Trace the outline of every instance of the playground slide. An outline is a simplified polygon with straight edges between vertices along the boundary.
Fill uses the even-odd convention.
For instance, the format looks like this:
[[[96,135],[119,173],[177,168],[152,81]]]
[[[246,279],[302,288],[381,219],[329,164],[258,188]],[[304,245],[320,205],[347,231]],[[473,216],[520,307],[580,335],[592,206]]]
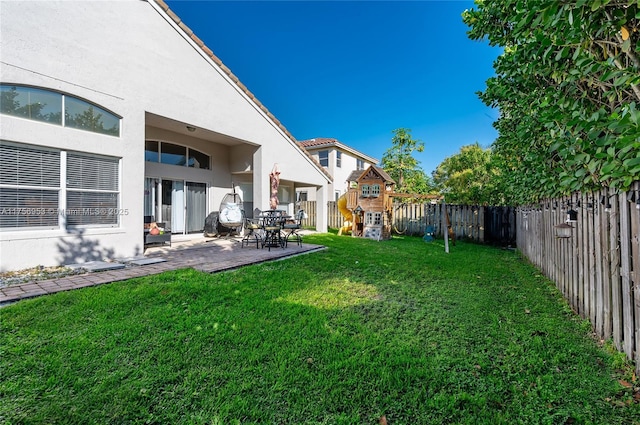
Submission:
[[[337,202],[337,206],[340,213],[345,217],[345,221],[342,226],[339,230],[338,235],[342,235],[344,233],[351,233],[352,213],[347,207],[347,201],[346,194],[342,194],[344,195],[340,196]]]
[[[347,208],[347,201],[346,194],[342,194],[339,198],[337,202],[337,206],[339,211],[345,218],[345,220],[351,222],[352,220],[352,212],[348,209]]]

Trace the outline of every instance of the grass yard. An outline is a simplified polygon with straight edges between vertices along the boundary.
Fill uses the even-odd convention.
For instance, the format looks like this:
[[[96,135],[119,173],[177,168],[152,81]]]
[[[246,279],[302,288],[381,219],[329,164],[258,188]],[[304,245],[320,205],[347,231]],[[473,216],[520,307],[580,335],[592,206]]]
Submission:
[[[513,251],[460,243],[445,255],[442,242],[428,243],[408,237],[379,242],[322,234],[305,237],[305,241],[330,247],[323,252],[212,275],[186,270],[26,300],[0,310],[0,422],[7,424],[252,424],[442,424],[640,424],[640,406],[634,398],[635,377],[623,356],[592,339],[589,324],[575,316],[552,285]]]

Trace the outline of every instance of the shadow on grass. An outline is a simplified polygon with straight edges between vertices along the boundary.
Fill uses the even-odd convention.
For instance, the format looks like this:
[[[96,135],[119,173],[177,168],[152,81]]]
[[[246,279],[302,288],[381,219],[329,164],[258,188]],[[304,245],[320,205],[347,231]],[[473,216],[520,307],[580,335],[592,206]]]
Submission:
[[[561,309],[555,291],[514,253],[460,243],[453,255],[445,255],[438,246],[408,239],[379,242],[315,234],[304,241],[329,245],[323,252],[214,275],[185,270],[51,296],[10,307],[1,324],[0,340],[7,354],[0,360],[4,379],[0,385],[4,400],[0,415],[11,421],[49,422],[256,423],[377,423],[383,414],[390,423],[628,423],[639,413],[636,405],[621,409],[604,400],[621,398],[608,358],[588,338],[581,324]]]

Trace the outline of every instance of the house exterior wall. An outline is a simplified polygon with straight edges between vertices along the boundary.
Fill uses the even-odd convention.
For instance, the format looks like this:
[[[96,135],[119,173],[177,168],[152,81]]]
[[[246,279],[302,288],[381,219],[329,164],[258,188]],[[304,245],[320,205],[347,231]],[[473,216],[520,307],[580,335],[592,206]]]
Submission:
[[[143,254],[143,196],[145,175],[163,174],[162,164],[144,163],[145,139],[156,139],[185,145],[163,129],[147,128],[145,113],[151,113],[230,137],[247,144],[240,147],[230,147],[195,138],[186,140],[183,134],[179,139],[213,156],[214,166],[205,177],[201,170],[181,169],[186,178],[196,173],[199,180],[206,177],[210,187],[208,202],[211,209],[216,209],[223,195],[231,189],[232,172],[251,172],[254,204],[268,206],[269,192],[268,174],[274,163],[279,163],[283,178],[309,185],[323,197],[328,179],[297,147],[293,141],[197,46],[154,1],[129,0],[117,2],[53,2],[3,1],[0,22],[1,79],[3,83],[35,86],[64,93],[90,101],[122,117],[119,138],[4,115],[0,115],[1,139],[8,141],[111,156],[120,158],[121,181],[120,206],[129,212],[121,216],[119,227],[45,230],[0,230],[0,269],[7,270],[39,265],[50,265],[108,257],[125,257]],[[326,212],[317,229],[326,232]]]
[[[352,172],[357,169],[357,160],[360,159],[363,161],[363,171],[371,165],[375,165],[364,158],[356,156],[350,152],[334,147],[326,147],[317,149],[307,148],[310,154],[319,162],[319,152],[329,150],[329,165],[325,168],[333,178],[333,182],[329,183],[327,190],[330,201],[336,200],[336,194],[339,196],[347,192],[348,186],[347,179]],[[307,192],[307,200],[312,201],[316,201],[315,197],[315,190],[309,190],[303,186],[296,189],[296,193]],[[341,151],[341,167],[337,167],[337,152]]]

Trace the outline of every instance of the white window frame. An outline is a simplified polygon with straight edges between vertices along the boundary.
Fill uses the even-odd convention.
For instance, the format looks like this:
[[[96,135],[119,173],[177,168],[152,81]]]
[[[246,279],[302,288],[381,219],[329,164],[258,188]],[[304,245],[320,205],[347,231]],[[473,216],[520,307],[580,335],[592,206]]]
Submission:
[[[365,225],[370,226],[368,225],[373,225],[373,213],[371,212],[366,212],[365,215]]]
[[[46,182],[41,168],[37,170],[27,167],[20,167],[19,163],[16,170],[9,169],[7,163],[3,164],[2,172],[17,179],[15,183],[9,182],[7,178],[0,179],[0,189],[7,190],[16,190],[18,194],[30,191],[37,191],[41,192],[40,198],[42,201],[44,193],[55,194],[50,203],[44,202],[38,205],[16,204],[10,205],[5,193],[0,200],[0,215],[16,217],[16,221],[22,220],[26,222],[42,223],[42,217],[56,217],[55,224],[53,222],[41,225],[13,226],[0,227],[0,231],[10,231],[59,229],[60,225],[59,211],[63,197],[61,186],[65,180],[64,172],[60,167],[63,154],[58,150],[20,143],[7,142],[3,140],[0,144],[5,148],[13,148],[17,150],[18,156],[23,152],[23,157],[35,152],[52,154],[58,157],[57,167],[52,161],[47,161],[48,166],[58,175],[58,181],[51,180],[49,175]],[[27,177],[28,183],[19,181],[17,177],[18,174]],[[42,180],[39,185],[36,180]]]
[[[0,184],[2,189],[16,189],[52,191],[58,191],[57,203],[41,207],[36,206],[18,205],[13,208],[15,213],[21,215],[57,215],[56,224],[25,226],[14,226],[0,227],[0,231],[29,231],[51,229],[120,227],[120,216],[128,214],[128,210],[120,209],[122,184],[121,182],[122,166],[121,158],[84,152],[79,152],[40,147],[23,143],[2,142],[2,145],[13,146],[17,149],[54,152],[59,154],[59,160],[57,164],[59,175],[58,186],[10,184]],[[68,180],[69,155],[85,157],[92,160],[103,158],[110,162],[117,162],[115,173],[102,179],[103,184],[111,178],[117,178],[116,184],[110,188],[100,187],[91,187],[91,183],[83,183],[82,187],[74,187]],[[110,194],[115,196],[115,203],[107,204],[94,204],[90,206],[77,208],[68,206],[69,198],[72,198],[74,193],[81,193]],[[82,216],[85,223],[72,225],[68,224],[69,216]],[[86,174],[92,180],[101,177],[95,175],[95,166]],[[102,218],[103,222],[92,222],[91,217]],[[108,222],[104,223],[104,217],[109,218]],[[26,172],[30,171],[27,166]],[[37,171],[36,167],[31,169]]]
[[[327,150],[320,150],[322,151],[318,151],[318,160],[321,166],[326,167],[330,166],[329,165],[329,151]]]
[[[66,152],[64,166],[67,176],[65,188],[66,192],[66,201],[65,214],[67,227],[72,228],[119,227],[120,216],[125,214],[125,210],[120,210],[121,162],[119,158],[80,152]],[[74,170],[69,168],[74,162],[78,165],[92,167],[87,174],[82,169],[77,176],[81,179],[79,187],[75,187],[69,182]],[[75,195],[80,196],[84,202],[80,205],[69,205]],[[86,160],[88,164],[76,162],[81,159]],[[72,221],[81,221],[74,224],[68,224]],[[101,168],[101,162],[106,166]],[[102,177],[97,173],[103,173]],[[111,184],[113,179],[115,184]]]
[[[199,170],[212,170],[212,156],[202,151],[183,144],[177,143],[170,141],[163,141],[154,139],[145,140],[145,152],[147,152],[146,147],[146,143],[150,142],[157,143],[158,148],[157,152],[157,161],[149,161],[145,159],[146,162],[159,163],[167,165],[171,165],[192,168]],[[185,148],[185,159],[184,164],[174,164],[170,162],[162,162],[163,145],[166,144],[174,145],[178,147]],[[205,167],[197,167],[193,166],[191,160],[196,158],[192,158],[192,152],[196,152],[207,157],[207,162]]]

